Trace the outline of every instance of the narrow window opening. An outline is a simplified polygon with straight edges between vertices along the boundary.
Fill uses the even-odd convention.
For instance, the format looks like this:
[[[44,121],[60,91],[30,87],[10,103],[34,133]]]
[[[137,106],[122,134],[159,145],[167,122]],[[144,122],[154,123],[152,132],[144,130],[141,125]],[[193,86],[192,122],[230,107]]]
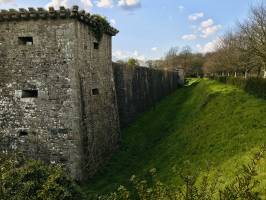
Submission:
[[[38,96],[38,90],[22,90],[22,93],[21,98],[37,98]]]
[[[19,131],[19,135],[20,137],[23,136],[27,136],[28,134],[28,132],[24,130],[20,130],[22,131]]]
[[[28,46],[33,45],[33,37],[18,37],[18,43],[21,45],[30,45]]]
[[[99,89],[98,88],[94,88],[93,90],[92,88],[92,94],[95,95],[99,95]]]
[[[94,49],[99,49],[99,43],[95,42],[94,43]]]

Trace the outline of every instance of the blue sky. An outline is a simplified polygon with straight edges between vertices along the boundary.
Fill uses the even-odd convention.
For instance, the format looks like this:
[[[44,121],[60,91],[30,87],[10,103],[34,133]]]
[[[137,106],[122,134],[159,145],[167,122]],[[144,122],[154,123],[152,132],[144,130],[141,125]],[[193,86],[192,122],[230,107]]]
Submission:
[[[117,36],[113,38],[113,55],[114,59],[126,59],[129,57],[134,57],[141,60],[156,59],[163,57],[165,53],[170,47],[177,46],[181,47],[188,45],[196,52],[206,52],[211,51],[218,37],[228,30],[232,29],[237,21],[243,21],[248,15],[249,7],[265,0],[172,0],[37,0],[0,0],[0,9],[26,7],[46,7],[50,5],[57,7],[61,5],[70,6],[76,4],[90,12],[100,14],[107,17],[120,32]]]

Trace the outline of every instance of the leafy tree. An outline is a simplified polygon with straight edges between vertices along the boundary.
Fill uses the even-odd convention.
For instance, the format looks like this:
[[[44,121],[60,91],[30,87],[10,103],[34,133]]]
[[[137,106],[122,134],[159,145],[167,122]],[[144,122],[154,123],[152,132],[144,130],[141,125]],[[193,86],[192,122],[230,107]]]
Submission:
[[[127,64],[130,66],[138,66],[139,64],[139,62],[135,59],[133,58],[129,58]]]

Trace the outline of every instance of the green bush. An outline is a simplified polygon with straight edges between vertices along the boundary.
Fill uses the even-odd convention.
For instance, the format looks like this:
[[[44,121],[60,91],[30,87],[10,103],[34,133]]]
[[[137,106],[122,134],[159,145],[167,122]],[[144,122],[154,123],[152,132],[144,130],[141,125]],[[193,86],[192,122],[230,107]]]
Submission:
[[[189,170],[183,171],[179,174],[183,181],[183,184],[179,186],[168,186],[159,181],[156,175],[156,168],[149,171],[150,176],[144,180],[140,179],[133,175],[130,180],[130,186],[127,187],[121,186],[114,192],[110,194],[99,196],[97,200],[211,200],[215,199],[226,200],[257,200],[261,199],[259,190],[257,192],[257,186],[261,183],[256,179],[257,173],[257,165],[263,157],[266,151],[266,147],[264,145],[259,152],[254,155],[249,164],[243,165],[241,170],[236,175],[234,180],[231,184],[226,186],[222,189],[218,187],[220,180],[220,173],[217,173],[212,179],[210,175],[210,168],[204,175],[199,178]]]
[[[163,183],[157,177],[156,169],[151,169],[145,179],[141,179],[133,175],[128,186],[121,186],[115,191],[109,194],[92,197],[89,199],[108,200],[211,200],[215,199],[226,200],[257,200],[261,199],[261,194],[257,187],[260,183],[257,179],[257,167],[264,155],[266,150],[264,145],[259,152],[254,155],[249,164],[243,165],[241,170],[237,173],[233,182],[223,188],[219,188],[221,174],[217,173],[213,176],[210,175],[211,170],[210,166],[199,179],[196,174],[189,170],[189,166],[184,170],[179,172],[175,168],[172,173],[178,173],[183,181],[183,184],[170,186]],[[7,200],[81,200],[85,198],[77,185],[68,177],[63,169],[59,166],[48,166],[39,161],[27,160],[20,156],[19,160],[12,156],[4,155],[0,155],[0,170],[1,174],[0,185],[0,199]]]
[[[266,99],[266,79],[258,78],[246,78],[248,79],[243,78],[227,77],[223,76],[221,77],[212,77],[212,79],[219,81],[219,82],[231,84],[236,86],[244,90],[249,93],[258,97]]]
[[[67,176],[65,172],[62,167],[56,165],[52,166],[46,165],[40,161],[28,160],[24,159],[23,156],[19,156],[0,154],[0,170],[1,174],[0,181],[0,199],[7,200],[76,200],[84,199],[81,192],[79,188],[71,178]]]

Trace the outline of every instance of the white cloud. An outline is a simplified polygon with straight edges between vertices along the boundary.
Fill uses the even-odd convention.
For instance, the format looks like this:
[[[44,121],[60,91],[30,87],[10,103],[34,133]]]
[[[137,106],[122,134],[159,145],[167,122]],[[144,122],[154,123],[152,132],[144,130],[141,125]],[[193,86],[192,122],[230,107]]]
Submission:
[[[140,55],[138,51],[136,49],[133,53],[133,57],[139,60],[144,61],[145,60],[145,56],[144,55]]]
[[[178,8],[178,9],[181,13],[185,8],[184,6],[180,5]]]
[[[111,19],[111,21],[110,19],[111,25],[115,26],[116,24],[116,20],[115,19]]]
[[[196,13],[189,15],[188,19],[191,21],[195,21],[199,19],[200,18],[204,17],[204,13],[202,12],[198,12],[200,13]]]
[[[92,0],[81,0],[81,2],[85,8],[89,8],[93,7],[93,5],[91,1]]]
[[[203,29],[202,28],[202,33],[201,37],[205,38],[209,37],[209,36],[214,34],[223,27],[220,25],[215,25],[213,26],[207,27]]]
[[[134,58],[141,61],[145,61],[146,59],[147,58],[143,55],[142,55],[136,50],[132,52],[123,51],[121,50],[116,50],[118,51],[114,51],[113,54],[113,58],[116,60],[126,60],[130,58]]]
[[[215,51],[219,42],[220,42],[220,39],[216,38],[215,40],[209,42],[204,45],[197,44],[196,46],[200,52],[205,54],[206,53]]]
[[[68,0],[53,0],[47,4],[46,7],[55,7],[57,9],[61,6],[63,6],[68,7],[69,5],[68,4]]]
[[[0,4],[5,3],[12,3],[16,1],[14,0],[0,0]]]
[[[158,51],[158,47],[154,47],[150,49],[153,51]]]
[[[208,19],[208,20],[201,22],[201,27],[204,28],[208,27],[213,25],[214,23],[213,19]]]
[[[128,58],[128,53],[120,50],[116,50],[118,51],[114,51],[113,54],[113,58],[116,60],[123,60],[127,58]]]
[[[113,1],[111,0],[98,0],[96,3],[97,7],[106,8],[112,8],[113,6]]]
[[[74,5],[78,5],[80,8],[81,9],[91,9],[89,8],[93,7],[92,0],[52,0],[45,6],[48,7],[52,6],[55,7],[57,9],[61,6],[70,7]]]
[[[141,3],[140,0],[119,0],[118,2],[118,6],[119,6],[125,9],[130,10],[134,9],[139,8],[141,7]]]
[[[183,35],[182,38],[184,40],[191,41],[197,39],[197,36],[194,34],[189,34],[187,35]]]
[[[222,26],[218,24],[218,25],[214,23],[214,20],[210,18],[210,19],[203,21],[202,21],[198,30],[201,32],[201,37],[203,38],[207,38],[212,35],[218,32],[222,27]]]

